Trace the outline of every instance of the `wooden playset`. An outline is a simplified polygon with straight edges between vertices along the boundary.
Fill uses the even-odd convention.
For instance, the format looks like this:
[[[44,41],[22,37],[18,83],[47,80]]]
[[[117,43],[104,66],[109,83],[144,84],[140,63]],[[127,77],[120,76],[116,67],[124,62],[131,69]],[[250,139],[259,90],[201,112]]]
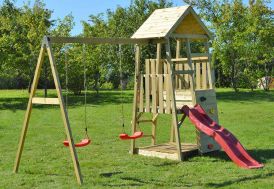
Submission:
[[[220,149],[219,145],[214,141],[212,137],[201,132],[202,128],[197,127],[197,143],[193,144],[189,144],[181,143],[180,136],[180,128],[186,116],[190,116],[185,105],[192,108],[196,104],[200,104],[210,117],[207,122],[211,117],[215,122],[210,125],[217,124],[218,120],[216,97],[213,87],[213,80],[210,62],[209,46],[208,42],[211,38],[211,34],[194,11],[190,6],[183,6],[156,10],[133,35],[131,39],[113,38],[90,38],[68,37],[44,37],[41,48],[35,72],[28,104],[26,112],[14,167],[14,172],[18,171],[27,131],[31,114],[33,104],[59,105],[66,133],[67,139],[63,144],[69,147],[74,167],[76,177],[79,184],[82,184],[82,177],[75,147],[87,146],[90,142],[88,136],[80,142],[75,144],[73,139],[67,112],[66,106],[62,92],[52,48],[52,44],[58,43],[59,44],[76,43],[89,45],[108,44],[116,45],[131,44],[135,45],[135,80],[132,119],[132,136],[125,133],[120,134],[120,139],[132,139],[130,151],[133,154],[137,154],[183,161],[187,155],[198,152],[205,153]],[[36,91],[42,67],[46,53],[48,54],[49,62],[55,85],[58,98],[44,98],[36,97]],[[170,140],[162,144],[156,144],[157,134],[157,119],[159,114],[170,114],[172,118],[172,122],[170,130]],[[141,63],[141,47],[146,45],[155,45],[156,49],[156,57],[150,57]],[[146,136],[151,137],[151,146],[141,147],[137,146],[135,139]],[[144,135],[143,132],[137,130],[138,125],[143,123],[151,123],[152,129],[151,135]],[[191,47],[195,43],[204,44],[200,52],[192,52]],[[152,114],[152,118],[147,120],[142,117],[146,113]],[[182,115],[182,119],[178,120],[178,115]],[[174,54],[170,49],[176,49]],[[141,64],[145,66],[142,72]]]
[[[137,125],[146,122],[152,122],[152,132],[151,136],[152,140],[151,146],[137,148],[134,140],[132,141],[131,148],[132,153],[136,153],[142,155],[181,160],[190,153],[199,151],[204,153],[219,149],[218,144],[209,137],[200,132],[197,132],[197,143],[193,144],[181,144],[179,132],[182,121],[178,121],[178,115],[183,113],[179,110],[185,105],[193,107],[196,103],[201,104],[215,121],[218,121],[217,106],[215,93],[213,86],[208,43],[211,37],[211,34],[191,7],[185,6],[183,7],[169,8],[156,10],[132,36],[133,39],[161,39],[166,40],[166,44],[157,43],[157,49],[156,56],[145,60],[145,70],[143,74],[140,70],[140,62],[137,61],[135,74],[139,77],[136,80],[134,91],[135,91],[133,104],[134,106],[132,121],[132,132],[136,131]],[[169,142],[162,144],[156,144],[156,138],[157,116],[160,114],[172,114],[172,119],[171,136]],[[191,43],[204,43],[203,52],[191,52]],[[152,120],[142,120],[143,113],[152,113]],[[172,57],[171,48],[176,49],[175,57]],[[165,56],[162,58],[162,46],[165,46]],[[176,40],[176,47],[172,46],[171,40]],[[135,57],[140,57],[137,53]],[[181,54],[185,54],[184,58]]]

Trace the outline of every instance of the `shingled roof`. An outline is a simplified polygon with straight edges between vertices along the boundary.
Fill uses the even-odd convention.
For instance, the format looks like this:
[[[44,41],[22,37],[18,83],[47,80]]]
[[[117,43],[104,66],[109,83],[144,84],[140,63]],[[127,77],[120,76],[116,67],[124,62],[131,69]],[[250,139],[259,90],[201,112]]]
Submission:
[[[184,34],[198,34],[207,35],[210,39],[211,35],[210,32],[202,22],[191,6],[183,6],[179,7],[176,7],[160,9],[155,10],[150,16],[133,35],[132,38],[161,38],[169,36],[171,33]]]

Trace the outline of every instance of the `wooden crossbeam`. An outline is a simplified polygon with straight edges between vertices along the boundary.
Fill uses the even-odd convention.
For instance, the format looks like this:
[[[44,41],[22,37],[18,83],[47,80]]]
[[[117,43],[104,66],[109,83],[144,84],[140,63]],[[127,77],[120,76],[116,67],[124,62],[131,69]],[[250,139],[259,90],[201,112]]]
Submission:
[[[93,38],[81,37],[58,37],[46,36],[45,39],[46,40],[52,43],[57,43],[61,44],[66,43],[70,43],[89,44],[97,45],[100,44],[110,44],[114,45],[121,44],[140,44],[159,43],[164,43],[165,41],[161,39],[142,39],[124,38],[97,38],[91,37]]]
[[[180,62],[188,63],[188,58],[176,58],[171,60],[173,61],[171,62],[179,62],[182,63]],[[206,56],[202,56],[198,57],[191,57],[191,60],[195,61],[196,60],[208,60],[208,57]]]
[[[53,105],[59,105],[60,103],[58,98],[47,98],[33,97],[32,100],[32,104],[38,104]]]
[[[171,37],[182,39],[187,39],[185,38],[192,39],[206,39],[210,38],[206,35],[192,34],[171,34]]]

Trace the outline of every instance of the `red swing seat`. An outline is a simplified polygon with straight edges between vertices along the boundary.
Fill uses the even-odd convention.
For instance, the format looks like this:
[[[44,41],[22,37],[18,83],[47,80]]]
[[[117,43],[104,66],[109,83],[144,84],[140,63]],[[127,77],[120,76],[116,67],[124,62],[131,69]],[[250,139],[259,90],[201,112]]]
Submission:
[[[121,140],[125,140],[136,139],[141,138],[143,136],[143,132],[139,131],[135,132],[133,135],[129,136],[128,134],[124,133],[120,134],[119,137]]]
[[[79,143],[75,143],[75,147],[84,147],[90,144],[91,142],[91,140],[87,138],[88,139],[82,139]],[[64,141],[63,142],[64,146],[68,147],[69,146],[69,142],[70,141],[66,140]]]

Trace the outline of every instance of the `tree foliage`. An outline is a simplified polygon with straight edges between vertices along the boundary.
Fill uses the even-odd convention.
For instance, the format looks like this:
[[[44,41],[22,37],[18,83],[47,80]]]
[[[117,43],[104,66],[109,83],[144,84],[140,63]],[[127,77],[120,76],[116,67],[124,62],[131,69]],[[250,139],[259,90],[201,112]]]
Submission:
[[[231,86],[237,91],[239,87],[255,88],[259,79],[265,76],[273,76],[274,44],[273,33],[274,29],[273,18],[273,11],[268,6],[269,1],[263,0],[250,0],[248,5],[239,0],[194,0],[185,0],[185,2],[191,4],[198,9],[201,16],[206,22],[215,37],[212,41],[213,57],[217,78],[217,85],[225,87]],[[53,20],[51,16],[53,11],[46,9],[43,0],[35,0],[33,5],[26,4],[22,7],[16,7],[13,0],[4,0],[0,8],[0,88],[25,88],[30,85],[41,45],[41,41],[44,35],[61,36],[69,36],[74,24],[73,15],[68,15],[62,19]],[[98,92],[100,88],[117,88],[121,86],[120,79],[128,86],[132,86],[134,71],[134,45],[122,45],[120,49],[119,45],[88,45],[84,46],[77,44],[54,44],[53,48],[59,74],[63,88],[67,87],[76,94],[80,94],[84,87],[84,68],[86,64],[86,70],[88,86]],[[97,15],[90,15],[88,20],[82,21],[83,29],[79,37],[104,37],[129,38],[143,23],[155,9],[173,6],[169,0],[133,0],[130,6],[125,8],[119,6],[114,10],[108,10]],[[53,82],[49,74],[49,67],[44,66],[41,81],[46,82],[48,87],[53,87]],[[155,46],[149,46],[142,49],[142,59],[155,56]],[[66,64],[69,78],[68,86],[66,86]],[[197,46],[192,48],[201,48]]]
[[[273,11],[267,5],[268,1],[260,0],[250,0],[248,5],[244,4],[242,0],[235,0],[231,1],[227,0],[223,1],[215,0],[198,0],[194,1],[184,0],[199,9],[201,17],[206,20],[215,36],[212,44],[213,50],[214,48],[213,55],[218,75],[218,79],[217,84],[220,86],[232,86],[236,92],[239,87],[247,87],[252,89],[256,87],[259,78],[273,75],[273,62],[274,58],[273,35],[274,28],[273,17]]]

